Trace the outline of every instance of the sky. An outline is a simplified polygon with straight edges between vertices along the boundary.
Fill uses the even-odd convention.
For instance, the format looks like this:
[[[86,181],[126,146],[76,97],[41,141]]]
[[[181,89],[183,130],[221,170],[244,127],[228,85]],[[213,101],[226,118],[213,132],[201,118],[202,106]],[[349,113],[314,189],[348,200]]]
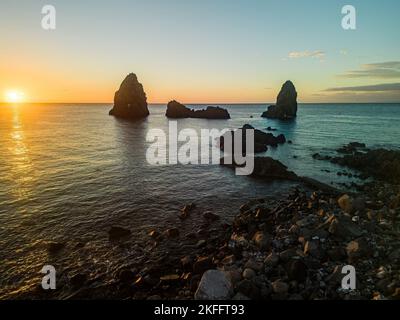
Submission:
[[[0,0],[0,102],[9,92],[20,91],[27,102],[112,102],[114,94],[124,77],[131,72],[136,73],[146,92],[149,103],[165,103],[174,99],[186,103],[273,103],[282,85],[287,80],[292,80],[298,92],[300,102],[400,102],[400,44],[398,31],[400,27],[400,0],[350,0],[346,1],[284,0],[118,0],[111,1],[92,0]],[[343,30],[341,8],[349,3],[356,8],[356,30]],[[42,28],[42,6],[52,4],[56,9],[56,29],[49,31]]]

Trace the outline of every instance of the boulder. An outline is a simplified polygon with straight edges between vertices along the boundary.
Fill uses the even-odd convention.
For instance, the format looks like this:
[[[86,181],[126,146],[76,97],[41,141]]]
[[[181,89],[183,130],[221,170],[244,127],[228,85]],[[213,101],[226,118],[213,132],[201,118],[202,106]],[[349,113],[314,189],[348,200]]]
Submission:
[[[137,76],[133,73],[130,73],[123,81],[120,86],[119,90],[115,93],[114,100],[114,105],[113,109],[108,113],[114,116],[129,119],[139,119],[147,117],[149,113],[147,102],[147,98],[143,88],[142,84],[138,82]]]
[[[251,175],[255,177],[263,178],[268,179],[273,179],[292,180],[296,181],[300,178],[293,172],[288,170],[286,166],[279,161],[271,158],[272,157],[254,157],[254,169]],[[239,167],[235,163],[231,164],[226,163],[226,158],[221,158],[220,163],[221,165],[226,166],[232,168]]]
[[[247,268],[243,271],[243,275],[242,273],[244,279],[248,279],[249,280],[253,279],[256,275],[255,271],[253,269]]]
[[[333,217],[331,220],[328,231],[332,234],[338,238],[343,239],[352,239],[360,237],[362,234],[362,229],[356,224],[348,217],[344,216],[340,217]]]
[[[262,117],[269,118],[285,120],[292,119],[297,116],[297,93],[295,87],[291,81],[286,81],[283,85],[281,90],[278,96],[276,105],[269,106],[268,110],[262,114]]]
[[[203,274],[195,295],[195,300],[227,300],[231,298],[233,294],[233,287],[231,282],[229,278],[225,272],[217,270],[209,270]]]
[[[246,148],[246,136],[247,130],[252,130],[254,133],[254,153],[260,153],[268,151],[268,146],[276,147],[280,144],[284,144],[286,141],[286,137],[282,134],[275,136],[271,133],[266,133],[260,130],[256,129],[252,126],[247,124],[241,128],[236,130],[241,136],[241,142],[242,154],[245,154]],[[231,141],[232,144],[231,147],[232,152],[235,152],[234,145],[235,140],[234,139],[235,135],[235,131],[229,131],[220,137],[220,149],[224,151],[226,146],[226,141]]]
[[[352,241],[347,245],[346,249],[350,264],[351,263],[355,262],[358,260],[362,258],[366,257],[370,255],[371,249],[368,243],[364,238],[362,238]]]
[[[268,234],[265,233],[261,231],[257,231],[253,237],[254,244],[262,251],[266,251],[270,249],[272,240],[272,237]]]
[[[168,103],[167,107],[166,116],[169,118],[179,119],[180,118],[193,118],[216,119],[230,119],[230,116],[227,110],[219,107],[208,106],[205,110],[196,110],[190,109],[185,106],[177,101],[173,100]]]
[[[289,285],[281,280],[277,280],[273,282],[272,285],[273,292],[280,295],[284,295],[288,293],[289,289]]]
[[[214,266],[213,262],[211,257],[199,257],[193,265],[193,272],[196,274],[201,274],[208,270],[213,268]]]
[[[375,149],[373,150],[368,150],[365,152],[355,152],[351,154],[346,154],[342,157],[335,157],[331,159],[331,162],[354,169],[358,170],[362,173],[362,177],[374,177],[377,179],[382,180],[388,183],[393,183],[397,184],[400,180],[400,150]]]

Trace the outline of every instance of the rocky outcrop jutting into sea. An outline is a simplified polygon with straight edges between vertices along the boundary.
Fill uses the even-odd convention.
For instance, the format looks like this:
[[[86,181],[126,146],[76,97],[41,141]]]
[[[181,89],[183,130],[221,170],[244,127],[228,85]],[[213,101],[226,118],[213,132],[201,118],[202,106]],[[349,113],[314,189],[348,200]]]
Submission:
[[[131,119],[138,119],[147,117],[149,114],[147,103],[147,98],[143,88],[142,84],[138,82],[136,74],[130,73],[123,81],[119,89],[115,94],[114,101],[114,105],[113,109],[108,113],[117,117]]]
[[[295,87],[291,81],[286,81],[283,86],[278,96],[276,105],[272,105],[268,107],[268,110],[263,113],[261,117],[277,119],[286,120],[295,118],[297,114],[297,93]]]
[[[230,119],[230,116],[227,110],[219,107],[208,106],[205,110],[193,110],[188,108],[182,104],[174,100],[168,103],[167,107],[166,116],[169,118],[176,118],[174,119],[183,118],[193,118],[216,119]]]
[[[268,146],[276,147],[280,144],[285,144],[286,140],[285,136],[282,134],[275,136],[271,133],[266,133],[260,130],[256,129],[250,125],[246,124],[241,128],[236,130],[241,132],[242,149],[243,153],[246,149],[246,130],[253,130],[254,134],[254,153],[260,153],[268,151]],[[232,149],[234,152],[235,136],[234,131],[229,131],[220,137],[220,149],[223,150],[225,149],[225,140],[231,141],[232,145]]]

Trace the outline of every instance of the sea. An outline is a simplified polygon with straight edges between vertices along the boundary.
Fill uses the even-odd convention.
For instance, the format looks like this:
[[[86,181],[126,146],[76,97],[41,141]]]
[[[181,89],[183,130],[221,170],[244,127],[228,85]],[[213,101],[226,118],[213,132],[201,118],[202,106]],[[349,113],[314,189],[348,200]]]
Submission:
[[[106,279],[123,265],[132,263],[145,264],[164,254],[184,254],[178,250],[201,224],[200,212],[211,211],[229,223],[238,212],[241,205],[249,200],[262,197],[279,198],[286,195],[293,182],[271,181],[236,175],[234,170],[214,164],[169,164],[156,166],[147,162],[146,153],[152,143],[145,138],[152,129],[162,130],[168,136],[170,122],[165,116],[166,105],[149,105],[150,116],[145,120],[131,122],[108,116],[111,104],[32,104],[16,105],[0,104],[0,299],[13,297],[38,287],[42,276],[40,272],[44,265],[54,265],[63,277],[82,272],[93,278]],[[267,104],[245,104],[241,105],[218,105],[229,110],[231,120],[177,119],[178,130],[193,129],[200,135],[201,129],[235,129],[247,124],[264,131],[269,127],[276,129],[275,135],[283,133],[291,142],[268,150],[264,155],[275,158],[299,175],[313,178],[336,187],[355,179],[337,174],[342,168],[328,162],[313,159],[312,154],[334,154],[336,148],[353,141],[365,143],[371,148],[381,147],[395,149],[400,149],[400,104],[300,104],[297,120],[290,122],[261,118],[261,113],[267,109]],[[149,245],[149,230],[163,231],[172,227],[178,227],[181,235],[174,252],[160,252]],[[107,232],[111,226],[121,226],[132,230],[132,237],[123,244],[110,243]],[[191,202],[196,203],[196,216],[182,222],[178,217],[182,207]],[[57,255],[50,255],[46,248],[50,241],[65,243],[65,248]],[[195,110],[207,105],[187,105]],[[217,147],[210,141],[210,149]]]

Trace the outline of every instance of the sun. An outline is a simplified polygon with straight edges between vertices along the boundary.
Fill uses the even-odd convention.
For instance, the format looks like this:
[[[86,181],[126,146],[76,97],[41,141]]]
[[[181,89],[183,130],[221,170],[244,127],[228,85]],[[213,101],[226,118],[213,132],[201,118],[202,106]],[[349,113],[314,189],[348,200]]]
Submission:
[[[16,90],[10,90],[5,92],[5,101],[9,103],[20,103],[24,101],[24,96],[25,96],[23,92]]]

